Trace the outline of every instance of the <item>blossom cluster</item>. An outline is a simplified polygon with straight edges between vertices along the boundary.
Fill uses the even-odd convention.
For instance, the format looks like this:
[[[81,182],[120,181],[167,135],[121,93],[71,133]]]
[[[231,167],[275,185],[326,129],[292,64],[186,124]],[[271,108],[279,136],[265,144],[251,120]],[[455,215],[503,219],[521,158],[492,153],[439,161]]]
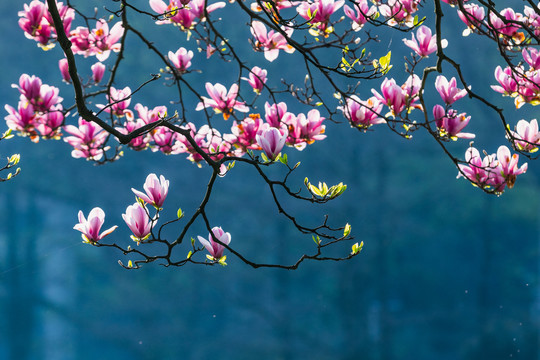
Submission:
[[[540,50],[532,47],[525,47],[522,51],[523,62],[529,66],[527,70],[524,65],[510,67],[508,65],[504,70],[498,65],[495,70],[495,77],[499,85],[491,85],[493,90],[500,93],[504,96],[510,96],[514,98],[516,109],[527,103],[534,105],[540,104]]]
[[[4,105],[8,114],[5,118],[7,124],[10,129],[17,131],[21,134],[30,137],[34,142],[38,142],[40,136],[47,138],[57,138],[62,135],[60,131],[64,121],[64,115],[63,108],[61,103],[63,99],[59,95],[59,89],[53,86],[43,84],[41,78],[24,74],[20,76],[18,85],[13,83],[12,87],[19,89],[20,97],[17,109],[9,105]]]
[[[45,49],[51,48],[56,40],[56,31],[54,27],[52,18],[45,3],[38,0],[33,0],[28,4],[24,4],[24,10],[18,13],[19,18],[19,25],[27,38],[37,41],[39,46]],[[67,6],[60,2],[57,5],[63,24],[64,30],[69,33],[71,26],[71,24],[75,16],[75,10]]]
[[[502,193],[506,187],[511,188],[514,186],[517,176],[526,172],[528,166],[527,163],[518,168],[519,155],[515,154],[511,154],[510,150],[505,146],[500,146],[496,154],[486,155],[482,158],[478,150],[472,146],[466,151],[465,158],[466,164],[460,164],[458,178],[463,176],[476,186],[486,190],[492,190],[498,194]]]
[[[133,193],[137,196],[137,201],[133,204],[128,206],[122,217],[124,221],[132,233],[131,238],[139,245],[148,240],[152,236],[152,231],[158,221],[160,211],[168,194],[169,186],[169,181],[161,174],[158,179],[156,174],[151,173],[147,177],[143,186],[144,192],[132,188]],[[105,213],[100,207],[95,207],[90,212],[87,219],[83,212],[79,210],[78,217],[79,222],[74,227],[74,229],[81,232],[83,242],[91,244],[97,243],[117,229],[117,225],[113,226],[105,231],[100,231],[105,221]],[[225,265],[223,253],[225,248],[231,241],[231,235],[223,231],[221,227],[213,227],[208,239],[198,236],[199,241],[209,253],[207,256],[209,260]],[[156,209],[156,213],[151,217],[147,205],[151,205]]]

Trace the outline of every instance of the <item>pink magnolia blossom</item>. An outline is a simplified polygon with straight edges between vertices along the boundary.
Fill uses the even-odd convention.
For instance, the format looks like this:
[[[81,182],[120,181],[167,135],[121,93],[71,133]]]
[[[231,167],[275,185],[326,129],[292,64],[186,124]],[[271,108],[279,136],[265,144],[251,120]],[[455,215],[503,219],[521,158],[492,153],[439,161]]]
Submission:
[[[323,135],[325,131],[325,125],[322,124],[325,118],[320,116],[320,112],[316,109],[313,109],[308,112],[307,116],[302,113],[295,117],[293,122],[288,124],[289,130],[289,135],[286,142],[287,144],[295,147],[299,150],[303,150],[307,144],[311,144],[318,140],[322,140],[326,138],[326,135]]]
[[[413,26],[413,15],[418,9],[418,5],[421,0],[389,0],[384,4],[379,5],[379,11],[381,15],[388,19],[388,24],[392,26],[398,25],[402,24],[408,26]]]
[[[135,120],[133,116],[126,114],[126,121],[122,127],[116,127],[117,130],[123,134],[126,135],[142,127],[147,124],[141,119],[137,119]],[[134,150],[137,151],[145,150],[147,148],[152,135],[146,134],[142,135],[136,137],[129,142],[128,146]]]
[[[482,159],[479,153],[475,148],[471,147],[467,150],[465,157],[467,164],[459,164],[460,172],[457,177],[464,176],[474,184],[484,189],[492,189],[495,193],[499,194],[503,192],[506,186],[511,189],[514,186],[517,176],[526,172],[528,166],[527,163],[518,168],[519,155],[515,154],[512,155],[509,149],[505,145],[498,148],[497,154],[487,155]]]
[[[508,188],[512,188],[516,180],[516,176],[525,173],[527,170],[528,166],[527,162],[518,168],[519,154],[511,154],[510,150],[505,146],[499,146],[497,153],[497,159],[499,163],[498,171],[500,171],[500,175],[505,181],[496,189],[501,191],[504,189],[504,185],[508,186]]]
[[[71,82],[71,78],[69,74],[69,69],[68,62],[66,58],[62,58],[64,59],[59,60],[58,64],[59,66],[59,70],[60,70],[63,81],[69,83]]]
[[[538,151],[538,145],[540,145],[540,135],[538,123],[536,119],[534,119],[529,122],[525,120],[519,120],[515,128],[515,131],[511,131],[512,136],[514,137],[513,142],[517,149],[521,151],[532,152]]]
[[[168,57],[175,69],[181,74],[186,72],[191,65],[191,60],[193,57],[193,51],[189,50],[188,52],[184,47],[180,47],[175,53],[169,50]]]
[[[196,18],[195,14],[188,9],[183,6],[179,1],[175,0],[170,0],[168,4],[161,0],[149,0],[150,7],[156,12],[163,15],[163,19],[157,20],[156,23],[158,25],[171,23],[182,27],[188,29],[192,27],[194,19]]]
[[[229,245],[231,240],[231,236],[229,232],[224,232],[221,227],[214,227],[209,235],[208,240],[200,236],[197,237],[199,241],[206,249],[209,253],[212,259],[218,261],[223,257],[223,253],[225,249],[225,245]],[[214,236],[215,238],[218,241],[214,241]]]
[[[57,87],[46,85],[48,84],[43,84],[40,89],[39,97],[28,100],[31,102],[34,107],[36,111],[47,112],[53,107],[59,104],[63,99],[57,95],[59,95],[59,90]]]
[[[37,41],[39,46],[45,49],[49,49],[54,46],[54,42],[56,38],[56,33],[51,16],[46,5],[40,1],[34,0],[29,4],[24,4],[24,10],[19,12],[18,11],[19,21],[19,25],[27,38]],[[75,11],[67,6],[64,6],[61,2],[56,4],[63,23],[64,30],[69,33],[71,23],[75,15]]]
[[[462,133],[461,131],[467,126],[469,122],[471,117],[466,115],[465,113],[458,114],[456,110],[450,109],[447,114],[444,108],[440,105],[435,105],[433,109],[433,113],[437,127],[438,127],[440,136],[444,137],[448,137],[453,140],[456,140],[458,138],[470,139],[475,138],[475,134],[469,133]]]
[[[252,21],[251,26],[251,32],[255,39],[254,47],[258,50],[264,52],[264,55],[267,60],[272,62],[279,56],[279,50],[283,50],[288,53],[292,53],[296,50],[292,46],[288,44],[286,38],[280,33],[273,30],[267,32],[266,26],[262,22],[256,21]],[[292,35],[293,29],[287,27],[284,31],[289,38]]]
[[[125,32],[121,22],[116,23],[110,30],[108,24],[105,20],[101,19],[97,21],[96,26],[92,31],[85,27],[78,27],[69,34],[69,38],[72,43],[72,48],[74,53],[86,56],[95,56],[100,61],[105,61],[110,55],[110,51],[119,52],[122,45],[118,42]]]
[[[149,216],[146,208],[142,206],[138,201],[132,205],[128,206],[125,214],[122,214],[122,217],[127,225],[133,233],[132,239],[138,243],[145,240],[150,236],[153,224],[153,223]]]
[[[152,151],[160,151],[165,154],[169,155],[182,153],[184,150],[179,147],[178,140],[180,135],[172,130],[166,127],[160,126],[152,131],[152,137],[155,146],[152,146]]]
[[[436,35],[432,35],[431,29],[428,27],[423,25],[418,28],[416,34],[416,39],[413,33],[412,36],[412,40],[404,39],[403,38],[403,42],[410,48],[415,51],[418,55],[422,57],[426,57],[437,50],[437,40]],[[444,49],[447,45],[447,40],[442,38],[441,44]]]
[[[62,106],[58,105],[50,108],[47,112],[39,114],[36,118],[36,123],[35,128],[41,136],[48,139],[55,138],[59,138],[61,135],[60,129],[64,121],[64,114],[62,111]]]
[[[535,35],[538,36],[540,35],[540,17],[537,13],[534,8],[525,5],[524,10],[524,14],[525,16],[524,23],[533,30]]]
[[[258,114],[251,114],[239,123],[238,124],[235,120],[231,129],[232,135],[224,135],[225,139],[241,149],[242,153],[249,149],[259,149],[259,146],[257,145],[256,136],[260,135],[269,125],[265,124]]]
[[[213,108],[216,113],[222,113],[226,121],[235,109],[241,112],[248,112],[249,108],[242,102],[236,100],[238,93],[238,84],[233,84],[227,93],[226,87],[219,83],[213,85],[207,81],[206,85],[206,89],[211,98],[202,97],[203,101],[198,103],[196,110],[199,111],[205,108],[209,107]]]
[[[107,22],[103,20],[99,20],[96,24],[96,28],[92,31],[94,51],[97,59],[100,61],[104,61],[108,58],[111,51],[119,52],[122,45],[118,42],[124,33],[124,29],[121,22],[116,23],[110,30]]]
[[[401,113],[404,109],[406,105],[406,94],[404,94],[402,87],[399,86],[394,79],[389,79],[385,78],[381,85],[381,89],[382,95],[373,89],[372,88],[372,92],[378,100],[379,100],[389,107],[392,115],[396,116]]]
[[[31,39],[39,39],[38,41],[43,44],[45,44],[49,41],[49,37],[51,33],[51,29],[50,28],[46,30],[46,36],[42,37],[44,30],[42,23],[44,19],[44,14],[47,10],[45,4],[37,0],[33,0],[30,4],[24,4],[24,11],[20,11],[18,14],[20,18],[18,23],[21,28],[25,33],[25,36]],[[46,41],[42,41],[41,38],[44,40]]]
[[[205,20],[205,12],[210,13],[220,8],[225,7],[226,3],[224,2],[218,2],[211,4],[207,4],[207,0],[191,0],[188,5],[195,16],[203,21]]]
[[[92,75],[92,79],[95,84],[96,84],[100,83],[104,75],[104,74],[106,67],[103,63],[99,62],[97,62],[91,66]]]
[[[100,230],[104,222],[105,216],[104,212],[101,208],[97,207],[91,210],[89,214],[88,219],[86,219],[82,211],[79,211],[78,216],[79,223],[74,226],[74,229],[82,233],[82,237],[84,241],[90,243],[94,243],[99,241],[106,236],[113,232],[117,227],[116,225],[100,233]]]
[[[514,12],[513,8],[505,8],[499,12],[500,16],[492,12],[489,13],[489,19],[491,23],[491,27],[497,34],[501,34],[505,35],[509,37],[514,37],[519,29],[520,29],[520,25],[518,23],[521,19],[523,15]]]
[[[346,105],[340,108],[345,116],[352,126],[365,130],[373,125],[386,123],[385,119],[379,115],[382,109],[383,105],[377,97],[373,96],[366,100],[360,100],[357,95],[353,95],[346,99]]]
[[[522,55],[524,59],[527,63],[533,70],[537,70],[540,69],[540,50],[537,49],[533,47],[526,47],[528,48],[523,48],[522,53]]]
[[[12,85],[13,88],[17,88],[23,97],[29,102],[34,104],[38,101],[40,97],[40,93],[42,85],[42,80],[34,75],[31,76],[27,74],[22,74],[19,78],[19,85],[13,84]]]
[[[326,31],[328,28],[330,17],[333,13],[343,6],[345,2],[344,0],[316,0],[312,3],[305,1],[301,2],[297,9],[298,14],[322,31]]]
[[[260,94],[263,89],[265,84],[267,80],[267,70],[261,68],[257,66],[256,66],[251,69],[251,70],[249,74],[249,78],[242,78],[243,80],[247,80],[249,84],[253,89],[256,94]]]
[[[56,3],[60,17],[62,20],[64,31],[69,34],[72,22],[75,17],[75,10],[66,5],[61,2]],[[49,25],[53,27],[54,22],[51,15],[49,11],[44,12],[44,17]],[[55,31],[54,27],[53,29],[54,33]],[[48,10],[48,3],[47,8]]]
[[[64,130],[72,135],[64,138],[65,141],[75,148],[72,153],[73,158],[85,158],[89,160],[99,160],[103,156],[105,148],[103,146],[108,135],[100,126],[92,122],[88,122],[81,117],[79,120],[79,128],[72,125],[65,125]]]
[[[464,89],[458,89],[456,83],[455,77],[452,77],[449,82],[442,74],[436,77],[435,86],[440,95],[442,99],[447,105],[451,105],[451,104],[467,95],[467,91]]]
[[[146,124],[157,121],[166,117],[168,112],[166,106],[157,106],[151,109],[138,103],[134,107],[140,119]]]
[[[355,1],[352,8],[347,5],[344,6],[345,15],[353,21],[352,28],[355,31],[359,31],[368,20],[372,16],[378,11],[374,5],[370,7],[367,0],[358,0],[360,1]]]
[[[89,29],[85,27],[77,27],[76,29],[69,33],[69,39],[72,44],[72,49],[74,53],[84,55],[85,57],[88,56],[93,55],[93,46],[91,34]]]
[[[465,154],[465,160],[467,164],[459,164],[460,171],[458,174],[457,178],[463,176],[477,186],[483,188],[492,184],[493,184],[494,172],[498,164],[495,157],[495,154],[487,155],[483,158],[480,155],[479,151],[474,147],[470,147]]]
[[[250,5],[251,10],[255,12],[260,12],[264,10],[272,11],[275,9],[274,8],[278,10],[289,8],[298,5],[298,1],[280,0],[277,0],[273,1],[261,1],[261,3],[263,7],[261,7],[259,3],[255,2]]]
[[[107,96],[110,106],[98,105],[98,107],[102,108],[106,112],[110,112],[119,117],[124,116],[127,109],[131,101],[131,90],[128,86],[123,89],[117,89],[111,86],[110,91],[110,95]]]
[[[35,118],[36,118],[36,114],[32,105],[30,104],[26,104],[23,102],[19,102],[18,109],[16,109],[9,105],[5,105],[5,109],[9,114],[5,118],[7,126],[11,129],[20,132],[25,135],[29,135],[32,137],[36,137],[35,127],[36,123]],[[35,139],[37,142],[38,138]]]
[[[495,91],[501,93],[505,95],[510,96],[517,92],[518,88],[518,85],[515,79],[515,75],[510,67],[506,67],[503,71],[500,66],[497,66],[495,70],[495,77],[501,86],[497,85],[492,85],[491,88]]]
[[[168,4],[162,0],[149,0],[150,7],[156,12],[163,15],[163,19],[157,20],[155,24],[168,24],[168,23],[180,26],[184,29],[189,29],[193,27],[195,19],[198,18],[204,21],[205,7],[206,6],[206,12],[209,13],[217,9],[222,8],[226,5],[225,2],[219,2],[207,5],[205,0],[194,0],[190,1],[186,0],[169,0]]]
[[[131,190],[135,193],[136,196],[140,198],[147,203],[152,205],[159,210],[163,205],[165,199],[168,193],[169,181],[165,179],[163,175],[160,175],[159,180],[155,173],[150,173],[147,177],[143,187],[146,193],[139,191],[132,188]]]
[[[466,24],[468,28],[463,34],[465,36],[469,35],[470,31],[480,27],[484,21],[485,17],[485,12],[484,8],[476,4],[466,4],[462,6],[465,10],[465,14],[460,10],[458,10],[458,15],[462,21]]]
[[[277,158],[285,144],[288,134],[287,132],[283,133],[278,129],[273,127],[271,127],[264,130],[260,135],[256,135],[256,140],[259,145],[265,153],[269,160],[273,161]]]
[[[267,101],[265,104],[265,119],[268,124],[272,127],[281,128],[283,124],[287,124],[291,123],[295,121],[295,115],[287,111],[287,104],[283,102],[276,104],[270,105]]]
[[[401,86],[405,99],[407,111],[411,112],[414,108],[422,110],[422,107],[420,103],[418,103],[419,99],[419,93],[421,88],[422,82],[418,75],[412,73],[407,79],[403,85]]]

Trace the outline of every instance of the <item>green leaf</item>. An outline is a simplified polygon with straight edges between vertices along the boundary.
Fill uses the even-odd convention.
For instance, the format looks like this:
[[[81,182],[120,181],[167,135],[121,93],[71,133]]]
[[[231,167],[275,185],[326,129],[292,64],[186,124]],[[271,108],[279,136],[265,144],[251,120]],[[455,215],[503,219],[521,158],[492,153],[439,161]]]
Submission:
[[[193,251],[189,251],[187,257],[187,259],[190,259],[193,253],[191,252]]]
[[[269,160],[265,153],[263,151],[261,154],[261,158],[262,158],[264,163],[269,162]]]
[[[180,219],[184,216],[184,214],[181,208],[179,208],[177,212],[177,218]]]
[[[317,244],[315,245],[319,246],[320,245],[321,241],[318,235],[317,236],[313,235],[312,236],[313,241]]]
[[[346,237],[350,234],[351,230],[351,225],[347,223],[345,226],[343,236]]]
[[[279,158],[280,162],[284,164],[285,165],[287,165],[288,161],[287,155],[285,154],[281,154]]]
[[[360,244],[358,243],[353,244],[352,246],[352,250],[351,255],[355,255],[359,253],[362,249],[364,244],[363,241]]]

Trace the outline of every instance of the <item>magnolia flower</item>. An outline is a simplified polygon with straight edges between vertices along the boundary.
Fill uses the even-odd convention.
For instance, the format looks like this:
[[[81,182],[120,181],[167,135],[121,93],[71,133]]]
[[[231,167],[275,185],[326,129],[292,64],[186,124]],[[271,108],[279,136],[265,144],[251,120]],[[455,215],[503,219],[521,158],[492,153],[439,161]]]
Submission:
[[[96,85],[97,84],[102,81],[106,67],[105,65],[100,62],[97,62],[91,66],[92,74],[92,79]]]
[[[238,93],[238,84],[233,84],[227,93],[226,87],[219,83],[213,85],[207,82],[206,85],[206,89],[211,98],[211,99],[203,96],[201,97],[203,101],[198,103],[196,110],[198,111],[208,107],[213,108],[216,113],[223,113],[224,120],[227,120],[233,111],[235,109],[241,112],[248,112],[250,108],[243,103],[236,100]]]
[[[313,109],[308,112],[307,116],[302,113],[295,117],[293,122],[289,124],[289,134],[286,144],[296,147],[300,151],[304,149],[307,144],[311,144],[318,140],[322,140],[326,138],[326,135],[323,135],[325,131],[325,125],[322,124],[325,118],[320,116],[320,112],[316,109]]]
[[[368,20],[371,16],[375,14],[377,10],[375,6],[368,6],[368,0],[359,0],[354,2],[353,9],[347,5],[344,6],[344,11],[346,16],[353,20],[352,29],[355,31],[359,31]]]
[[[462,21],[466,24],[468,28],[463,32],[463,36],[468,36],[473,29],[480,27],[485,17],[485,13],[484,8],[478,5],[479,4],[463,4],[464,13],[460,10],[458,10],[458,15]]]
[[[216,261],[222,259],[225,246],[223,245],[229,245],[231,240],[231,236],[229,232],[224,232],[221,227],[214,227],[209,235],[208,240],[200,236],[197,237],[199,241],[206,249],[209,253],[211,258]],[[214,241],[214,237],[219,241],[219,242]]]
[[[169,50],[168,57],[175,69],[176,69],[181,73],[185,73],[191,65],[191,60],[194,54],[191,50],[187,51],[184,47],[180,47],[175,53]]]
[[[281,128],[282,124],[288,124],[294,122],[295,117],[293,113],[287,112],[287,104],[283,102],[276,104],[270,105],[267,101],[265,104],[265,119],[268,124],[272,127]]]
[[[156,174],[151,173],[147,177],[144,186],[143,186],[146,193],[141,192],[132,188],[132,190],[135,194],[137,196],[147,203],[152,205],[159,210],[161,208],[168,193],[169,181],[165,179],[161,174],[159,180]]]
[[[261,135],[256,135],[256,140],[259,145],[263,150],[269,159],[273,161],[277,158],[281,151],[284,145],[288,135],[287,130],[283,135],[278,128],[271,127],[263,131]]]
[[[373,96],[366,100],[360,100],[357,95],[353,95],[346,100],[346,105],[340,108],[347,119],[348,119],[352,126],[355,126],[361,129],[368,129],[371,125],[386,123],[385,119],[379,116],[382,109],[383,105],[377,97]]]
[[[152,222],[145,207],[144,207],[138,202],[132,205],[128,206],[125,214],[122,214],[122,217],[132,232],[133,234],[132,239],[138,242],[142,241],[148,238],[151,232],[152,228]]]
[[[510,188],[512,188],[515,182],[516,176],[526,172],[528,167],[527,162],[518,168],[519,154],[511,154],[510,150],[505,146],[499,146],[497,153],[497,159],[499,163],[499,167],[500,175],[505,179],[506,185]]]
[[[462,133],[461,131],[467,126],[469,122],[471,117],[466,115],[465,113],[458,114],[456,110],[450,109],[447,114],[444,108],[440,105],[436,104],[433,109],[433,113],[435,120],[437,126],[439,130],[440,136],[448,136],[450,139],[455,140],[458,138],[470,139],[475,138],[475,134],[469,133]]]
[[[224,139],[233,144],[244,153],[246,149],[260,149],[256,142],[256,136],[261,134],[265,129],[269,127],[268,124],[265,124],[258,114],[251,114],[240,122],[234,121],[233,125],[231,129],[232,134],[224,134]]]
[[[69,73],[69,69],[68,62],[66,58],[62,58],[64,59],[59,60],[58,64],[62,77],[63,81],[64,81],[70,84],[71,80]]]
[[[125,115],[126,110],[131,102],[131,90],[128,86],[123,89],[117,89],[111,86],[110,91],[110,95],[106,95],[110,104],[107,108],[105,105],[98,104],[97,106],[104,109],[105,112],[111,112],[115,115],[120,117]]]
[[[517,92],[518,88],[518,85],[515,79],[516,75],[515,75],[510,67],[506,67],[504,70],[498,65],[495,70],[495,77],[497,81],[498,81],[500,85],[492,85],[491,88],[495,91],[500,93],[504,95],[511,95]]]
[[[109,31],[109,27],[107,22],[103,20],[97,21],[96,28],[92,31],[93,39],[94,51],[97,59],[100,61],[104,61],[108,58],[111,51],[120,52],[121,44],[116,42],[124,35],[124,30],[123,26],[121,22],[116,23]]]
[[[85,158],[91,160],[99,160],[103,156],[105,148],[103,146],[108,135],[100,126],[92,122],[88,122],[81,117],[79,120],[79,126],[67,125],[63,129],[72,135],[64,138],[64,140],[74,147],[71,155],[75,158]]]
[[[344,5],[345,1],[341,0],[336,1],[334,0],[317,0],[311,3],[306,1],[301,2],[297,9],[298,14],[322,31],[325,31],[328,27],[330,17],[333,13]]]
[[[260,51],[264,51],[264,55],[267,60],[271,62],[277,58],[279,54],[279,50],[283,50],[288,53],[292,53],[296,50],[292,46],[288,44],[286,38],[280,33],[273,30],[268,32],[264,24],[258,21],[252,21],[251,26],[251,32],[255,39],[255,48]],[[286,28],[284,31],[288,37],[291,37],[293,30],[292,28]]]
[[[79,223],[74,226],[74,229],[80,231],[82,234],[83,241],[89,243],[93,243],[97,242],[114,231],[117,227],[116,225],[101,233],[99,232],[104,222],[105,214],[101,208],[97,207],[91,210],[88,217],[88,221],[81,210],[78,214]]]
[[[415,51],[418,55],[422,57],[426,57],[437,50],[437,40],[436,35],[432,35],[431,29],[428,27],[423,25],[418,28],[416,35],[416,39],[413,33],[412,36],[412,40],[404,39],[403,38],[403,42],[410,48]],[[446,39],[442,39],[441,42],[442,47],[445,48],[448,43]]]
[[[257,66],[256,66],[251,69],[251,70],[249,74],[249,78],[242,78],[243,80],[247,80],[249,84],[253,89],[256,94],[260,94],[263,89],[265,84],[267,80],[267,70],[261,68]]]
[[[406,103],[406,94],[404,94],[403,89],[398,85],[394,79],[389,79],[385,78],[381,85],[381,89],[382,95],[373,89],[372,88],[372,92],[378,100],[382,101],[386,105],[390,108],[392,115],[396,116],[398,114],[402,112],[405,107]]]
[[[451,104],[467,95],[467,91],[464,89],[458,89],[456,85],[456,80],[453,76],[449,82],[442,74],[436,77],[435,86],[440,95],[442,99],[447,105],[451,105]]]
[[[518,150],[530,152],[536,152],[538,149],[537,145],[540,144],[540,135],[538,123],[536,119],[532,119],[530,123],[525,120],[519,120],[516,126],[515,131],[511,131],[512,135],[515,139],[514,140],[514,144]]]

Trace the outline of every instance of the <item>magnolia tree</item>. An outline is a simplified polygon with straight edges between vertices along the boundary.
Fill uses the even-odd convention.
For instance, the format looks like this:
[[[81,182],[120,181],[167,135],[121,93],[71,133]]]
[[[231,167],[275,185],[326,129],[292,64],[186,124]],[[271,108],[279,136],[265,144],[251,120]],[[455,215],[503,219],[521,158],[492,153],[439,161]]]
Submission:
[[[302,185],[295,183],[290,175],[302,171],[298,164],[288,162],[287,152],[309,151],[309,145],[326,139],[325,128],[330,121],[366,134],[385,126],[408,140],[417,130],[430,134],[457,168],[457,175],[485,192],[499,195],[515,184],[517,176],[527,171],[527,163],[519,165],[519,154],[531,159],[540,145],[537,119],[508,120],[501,108],[476,92],[447,48],[451,48],[441,31],[444,14],[457,13],[463,24],[463,35],[487,38],[500,55],[500,66],[489,70],[494,72],[492,91],[513,99],[516,108],[540,104],[540,6],[529,0],[513,8],[496,5],[491,0],[354,0],[266,1],[160,0],[116,0],[100,10],[87,13],[68,2],[34,0],[19,11],[19,25],[26,37],[45,51],[57,46],[59,77],[74,90],[60,95],[59,88],[42,82],[38,75],[23,74],[14,86],[20,93],[19,104],[5,105],[7,127],[37,143],[42,139],[63,139],[72,149],[71,156],[100,164],[120,160],[123,150],[141,151],[148,150],[185,158],[200,167],[212,169],[198,208],[189,214],[179,209],[174,219],[160,220],[160,213],[167,205],[169,182],[163,175],[149,174],[141,189],[132,189],[138,201],[128,206],[122,217],[132,233],[132,245],[114,237],[117,226],[105,225],[105,212],[97,206],[88,213],[80,211],[74,229],[80,231],[86,244],[115,248],[135,259],[123,267],[135,269],[148,262],[177,266],[189,264],[225,265],[227,253],[254,267],[277,267],[294,269],[306,260],[346,260],[358,255],[364,243],[354,242],[349,224],[332,225],[327,216],[315,228],[305,225],[283,206],[283,195],[308,203],[327,203],[346,191],[346,184],[311,183],[307,177]],[[254,262],[236,249],[225,224],[216,224],[207,213],[215,184],[237,166],[252,167],[267,186],[280,216],[285,217],[303,234],[315,241],[297,261],[290,264]],[[465,96],[497,114],[502,143],[495,153],[473,148],[474,133],[465,132],[472,116],[467,115]],[[135,88],[126,87],[119,71],[134,51],[126,41],[127,36],[137,39],[154,58],[155,72]],[[383,40],[373,33],[382,27],[399,35],[403,41],[393,46],[409,49],[404,68],[408,78],[402,83],[391,77],[391,52],[373,55],[374,46]],[[139,90],[163,81],[170,92],[162,105],[151,108],[137,100]],[[217,58],[236,81],[222,85],[218,79],[204,83],[203,62]],[[301,73],[301,82],[280,77],[265,68],[295,56],[295,73]],[[158,46],[149,29],[136,27],[139,17],[169,31],[168,48]],[[182,223],[182,230],[173,238],[165,238],[162,229],[173,223]],[[347,241],[352,248],[338,257],[328,255],[330,248]],[[455,153],[448,144],[466,141],[467,151]],[[269,167],[283,167],[285,175],[276,179],[269,175]],[[203,223],[209,235],[193,234],[193,224]],[[239,16],[232,27],[225,17],[233,11]],[[359,93],[359,83],[372,89],[368,97]],[[229,36],[229,32],[243,29],[246,36]],[[93,59],[92,66],[83,66],[82,57]],[[262,55],[244,57],[246,48]],[[19,157],[9,157],[7,167],[14,166]],[[300,107],[305,110],[295,114],[291,109]],[[430,92],[439,96],[424,96]]]

